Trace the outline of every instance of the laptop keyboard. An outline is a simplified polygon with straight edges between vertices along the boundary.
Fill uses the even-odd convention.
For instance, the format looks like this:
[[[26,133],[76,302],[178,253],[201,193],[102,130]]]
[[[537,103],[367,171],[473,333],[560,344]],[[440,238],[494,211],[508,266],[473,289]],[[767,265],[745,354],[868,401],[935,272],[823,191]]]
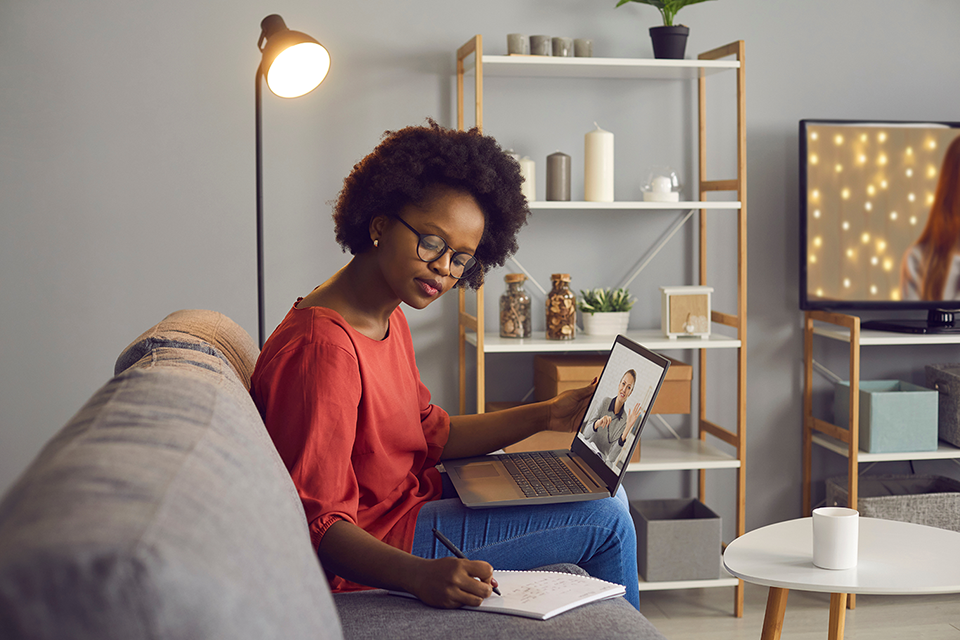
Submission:
[[[587,489],[551,450],[510,454],[506,456],[500,456],[500,460],[527,497],[542,496],[569,495],[588,493]]]

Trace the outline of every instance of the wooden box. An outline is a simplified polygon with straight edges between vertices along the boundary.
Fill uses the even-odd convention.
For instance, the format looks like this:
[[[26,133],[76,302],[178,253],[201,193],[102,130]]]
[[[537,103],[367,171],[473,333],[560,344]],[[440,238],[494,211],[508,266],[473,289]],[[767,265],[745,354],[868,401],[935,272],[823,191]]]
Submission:
[[[535,371],[534,375],[535,399],[541,401],[554,397],[564,391],[588,385],[601,374],[607,355],[545,355],[535,355]],[[651,412],[665,414],[685,414],[691,411],[691,394],[692,366],[671,358],[671,364]]]

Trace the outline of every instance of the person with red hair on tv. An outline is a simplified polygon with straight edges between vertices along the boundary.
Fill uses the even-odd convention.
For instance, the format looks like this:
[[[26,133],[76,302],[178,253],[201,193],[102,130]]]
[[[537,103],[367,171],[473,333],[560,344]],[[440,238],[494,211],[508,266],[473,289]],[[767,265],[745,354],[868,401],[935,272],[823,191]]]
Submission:
[[[925,226],[919,237],[906,251],[901,262],[900,277],[901,300],[960,300],[960,192],[960,136],[949,145],[943,159],[933,203]]]

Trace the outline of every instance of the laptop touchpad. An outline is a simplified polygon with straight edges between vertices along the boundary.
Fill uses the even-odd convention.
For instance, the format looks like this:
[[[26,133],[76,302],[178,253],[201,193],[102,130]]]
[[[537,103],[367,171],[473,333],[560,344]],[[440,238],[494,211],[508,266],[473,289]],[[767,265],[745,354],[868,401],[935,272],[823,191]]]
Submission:
[[[460,468],[457,470],[459,477],[466,480],[479,478],[494,477],[500,475],[495,464],[487,463],[479,463],[477,464],[470,464]]]

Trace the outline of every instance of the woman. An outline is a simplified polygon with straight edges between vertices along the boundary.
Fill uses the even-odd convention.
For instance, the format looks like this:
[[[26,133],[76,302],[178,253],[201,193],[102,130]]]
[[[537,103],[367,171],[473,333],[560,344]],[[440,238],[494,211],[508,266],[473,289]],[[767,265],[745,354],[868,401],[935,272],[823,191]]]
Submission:
[[[639,608],[635,532],[622,494],[616,498],[564,505],[476,510],[466,509],[435,467],[441,460],[489,453],[542,430],[575,431],[593,387],[567,392],[549,401],[483,415],[451,416],[430,403],[430,394],[420,381],[408,325],[399,303],[422,310],[455,286],[479,287],[487,270],[500,265],[517,249],[516,236],[528,213],[517,164],[488,136],[444,129],[431,122],[387,134],[377,149],[355,166],[345,183],[334,212],[337,241],[354,256],[346,266],[295,304],[264,346],[252,378],[251,393],[301,496],[313,541],[334,592],[376,587],[407,591],[438,608],[477,605],[493,590],[492,569],[528,569],[557,562],[575,562],[597,577],[626,585],[629,600]],[[455,559],[433,539],[432,528],[443,531],[471,560]]]
[[[902,300],[924,300],[928,301],[953,300],[960,298],[960,198],[957,193],[960,182],[960,136],[949,145],[942,162],[934,199],[925,227],[918,239],[905,253],[901,262],[900,284]]]
[[[624,373],[619,383],[616,397],[603,399],[585,423],[582,432],[587,441],[596,446],[606,463],[612,466],[616,460],[631,430],[636,424],[642,413],[641,403],[637,402],[628,414],[625,406],[636,385],[636,372],[631,369]]]

